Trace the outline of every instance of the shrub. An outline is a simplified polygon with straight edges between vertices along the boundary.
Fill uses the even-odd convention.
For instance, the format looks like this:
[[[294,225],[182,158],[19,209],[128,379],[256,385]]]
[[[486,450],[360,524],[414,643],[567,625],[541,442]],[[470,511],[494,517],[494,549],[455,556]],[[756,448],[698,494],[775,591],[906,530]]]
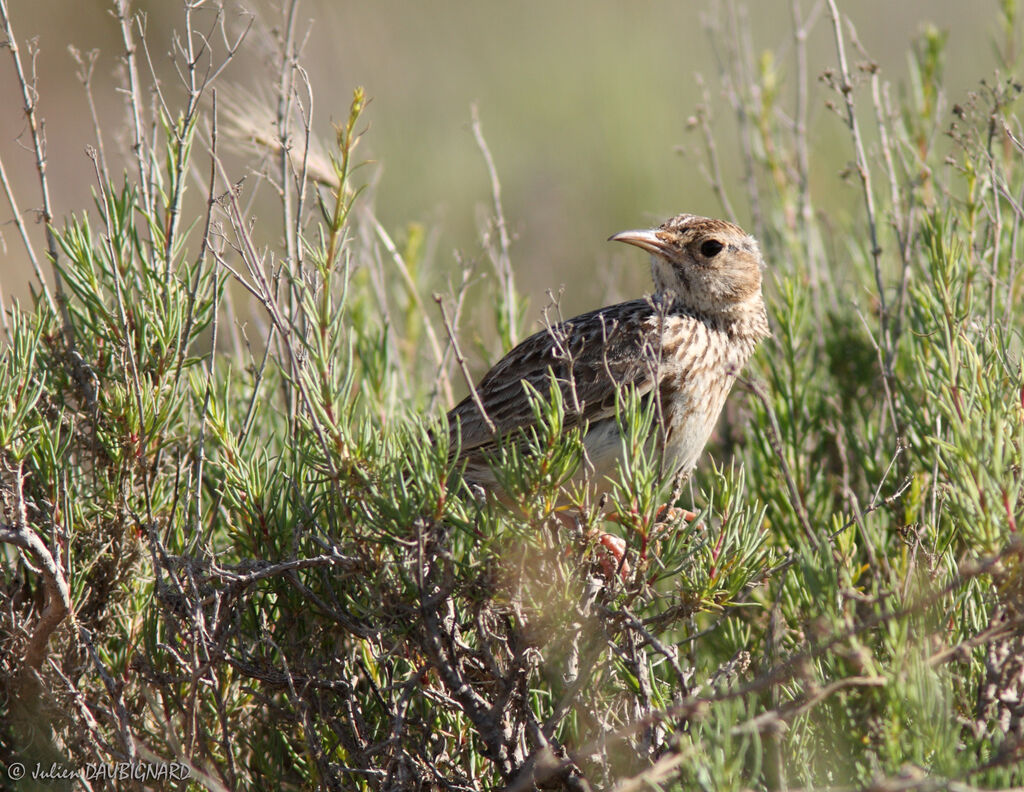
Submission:
[[[611,491],[632,569],[623,581],[601,574],[597,506],[579,492],[580,517],[568,528],[553,507],[579,454],[579,436],[560,432],[564,405],[539,398],[532,454],[506,448],[494,462],[515,503],[486,503],[459,482],[442,417],[467,368],[457,339],[471,272],[449,294],[425,298],[436,278],[420,258],[422,230],[387,231],[361,196],[358,145],[367,100],[359,90],[330,147],[311,140],[291,33],[282,38],[281,112],[267,129],[243,99],[213,88],[222,68],[246,42],[219,12],[188,7],[177,53],[185,88],[180,105],[159,104],[148,119],[139,78],[137,27],[122,0],[114,4],[127,53],[132,168],[115,179],[98,151],[95,207],[65,219],[51,216],[36,96],[13,49],[42,186],[49,272],[9,198],[36,272],[34,302],[6,308],[0,375],[0,542],[5,606],[0,614],[0,763],[71,767],[180,762],[192,787],[376,789],[814,788],[953,789],[1022,785],[1022,452],[1024,437],[1020,255],[1024,192],[1017,82],[997,75],[944,112],[944,35],[927,29],[911,49],[909,86],[898,103],[872,63],[850,64],[851,36],[832,0],[819,24],[834,32],[836,63],[821,76],[850,158],[847,191],[821,199],[810,183],[806,22],[795,19],[793,110],[786,109],[774,59],[725,58],[722,95],[737,116],[748,212],[771,266],[769,298],[773,331],[732,402],[714,450],[677,504],[701,512],[694,522],[658,522],[666,493],[653,461],[640,452]],[[524,324],[495,170],[477,121],[473,125],[496,187],[483,246],[498,287],[491,318],[507,350]],[[280,244],[258,238],[247,206],[251,193],[224,159],[225,135],[268,163],[279,196]],[[709,149],[709,171],[726,215],[736,214],[717,164],[721,139]],[[1003,3],[1004,69],[1014,66],[1015,3]],[[630,427],[652,419],[627,392],[619,404]],[[705,108],[692,121],[704,141],[719,137]],[[710,28],[728,54],[743,41]],[[0,2],[8,42],[18,42]]]

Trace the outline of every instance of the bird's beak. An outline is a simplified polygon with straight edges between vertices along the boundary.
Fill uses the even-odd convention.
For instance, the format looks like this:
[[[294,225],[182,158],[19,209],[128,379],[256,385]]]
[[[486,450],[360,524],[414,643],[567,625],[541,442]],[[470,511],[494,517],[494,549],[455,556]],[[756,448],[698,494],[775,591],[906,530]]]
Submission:
[[[666,254],[666,243],[658,237],[654,229],[649,230],[630,230],[617,233],[609,237],[608,241],[619,241],[637,246],[651,253],[658,254]]]

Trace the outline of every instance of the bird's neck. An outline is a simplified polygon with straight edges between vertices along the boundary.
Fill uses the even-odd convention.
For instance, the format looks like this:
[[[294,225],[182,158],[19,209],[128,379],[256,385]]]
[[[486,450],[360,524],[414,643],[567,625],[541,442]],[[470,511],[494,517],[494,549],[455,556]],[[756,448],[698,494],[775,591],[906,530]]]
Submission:
[[[748,338],[755,343],[770,336],[771,334],[764,303],[760,292],[720,313],[729,325],[729,330],[733,335]]]
[[[761,294],[757,293],[745,300],[726,307],[712,310],[702,310],[694,308],[691,301],[669,289],[657,291],[653,299],[667,311],[676,310],[694,316],[709,326],[725,333],[732,337],[750,340],[754,344],[771,335],[765,307]]]

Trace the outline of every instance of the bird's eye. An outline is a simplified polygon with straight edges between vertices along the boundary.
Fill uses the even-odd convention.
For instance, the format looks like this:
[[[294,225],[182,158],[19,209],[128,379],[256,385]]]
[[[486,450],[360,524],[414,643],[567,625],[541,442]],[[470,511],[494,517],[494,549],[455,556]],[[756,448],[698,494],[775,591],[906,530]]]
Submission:
[[[719,240],[711,239],[706,241],[701,245],[700,250],[701,254],[707,258],[712,258],[718,254],[723,248],[724,246]]]

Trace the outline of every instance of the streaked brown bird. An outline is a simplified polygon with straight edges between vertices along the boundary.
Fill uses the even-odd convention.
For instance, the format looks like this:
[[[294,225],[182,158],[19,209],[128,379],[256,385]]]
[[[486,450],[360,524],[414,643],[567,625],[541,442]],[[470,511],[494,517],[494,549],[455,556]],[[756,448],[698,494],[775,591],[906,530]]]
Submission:
[[[650,296],[587,312],[534,334],[512,349],[483,378],[472,393],[448,413],[452,454],[465,462],[464,481],[502,497],[487,458],[496,451],[497,439],[534,424],[526,384],[547,395],[554,379],[560,389],[565,407],[564,430],[581,427],[586,458],[577,475],[602,486],[606,477],[615,477],[625,449],[616,417],[616,394],[631,385],[643,399],[656,399],[656,419],[648,443],[661,455],[664,477],[691,473],[718,419],[731,386],[760,340],[770,335],[761,289],[764,264],[757,241],[731,222],[682,213],[651,230],[630,230],[613,235],[610,240],[625,242],[649,251],[655,292]]]

